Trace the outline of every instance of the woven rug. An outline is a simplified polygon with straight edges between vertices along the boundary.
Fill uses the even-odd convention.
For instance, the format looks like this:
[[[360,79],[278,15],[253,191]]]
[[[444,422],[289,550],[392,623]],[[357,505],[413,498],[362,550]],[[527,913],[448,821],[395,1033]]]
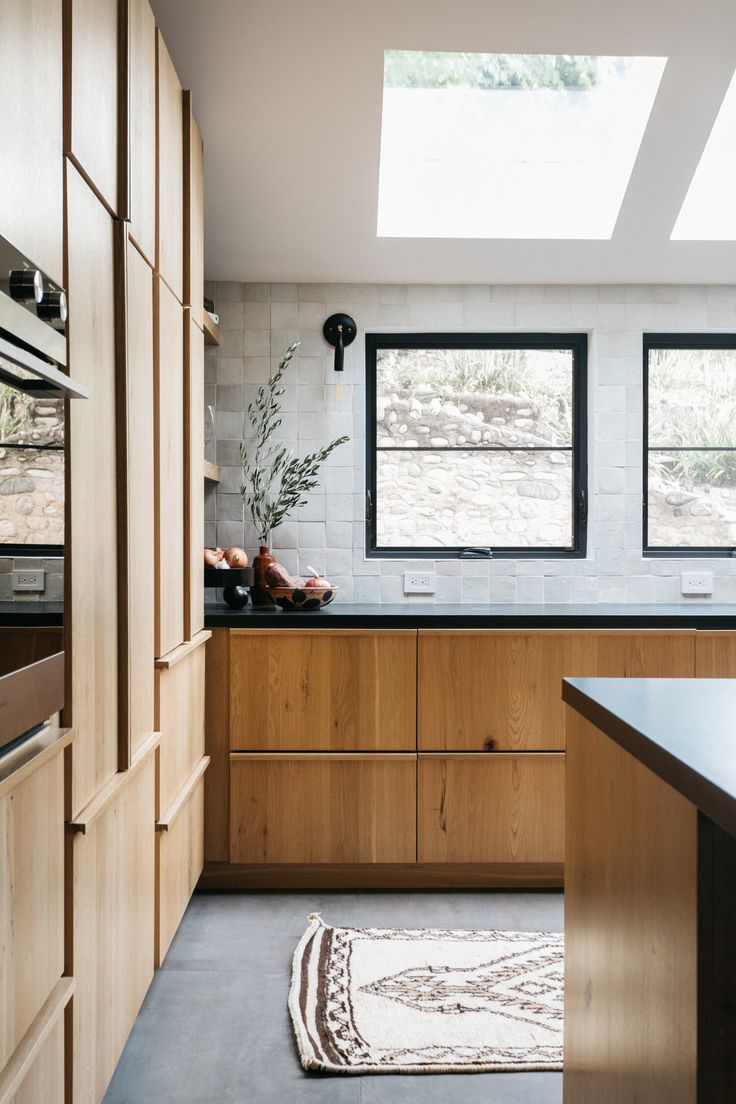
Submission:
[[[419,929],[415,930],[338,928],[325,925],[317,914],[309,916],[310,923],[294,954],[289,1004],[302,1065],[307,1069],[347,1074],[378,1073],[424,1073],[561,1070],[562,1064],[563,977],[563,935],[554,933]]]

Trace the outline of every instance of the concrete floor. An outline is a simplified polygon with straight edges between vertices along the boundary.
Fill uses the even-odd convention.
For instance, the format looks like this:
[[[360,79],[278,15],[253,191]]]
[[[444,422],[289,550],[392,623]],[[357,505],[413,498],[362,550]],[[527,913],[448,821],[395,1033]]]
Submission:
[[[339,1076],[304,1073],[299,1064],[287,1009],[291,957],[311,911],[320,911],[326,923],[349,926],[493,928],[517,930],[563,930],[562,893],[440,892],[302,892],[280,893],[197,894],[192,901],[161,970],[157,972],[106,1095],[105,1104],[435,1104],[561,1104],[563,1079],[558,1073]]]

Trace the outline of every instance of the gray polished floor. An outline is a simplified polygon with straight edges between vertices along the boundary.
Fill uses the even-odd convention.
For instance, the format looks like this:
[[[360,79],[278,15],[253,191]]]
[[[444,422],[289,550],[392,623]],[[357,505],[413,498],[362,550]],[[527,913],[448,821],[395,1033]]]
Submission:
[[[291,956],[311,911],[320,911],[326,922],[351,926],[492,928],[524,930],[562,930],[562,895],[558,893],[449,892],[445,893],[306,892],[285,893],[200,894],[193,898],[162,969],[157,972],[107,1093],[103,1104],[421,1104],[561,1104],[562,1076],[554,1073],[347,1077],[304,1073],[299,1065],[286,1006]]]

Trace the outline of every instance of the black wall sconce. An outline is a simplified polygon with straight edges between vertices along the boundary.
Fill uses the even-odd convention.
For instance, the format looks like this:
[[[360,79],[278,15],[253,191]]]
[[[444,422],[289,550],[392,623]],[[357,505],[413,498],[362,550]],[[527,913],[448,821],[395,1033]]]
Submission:
[[[357,334],[357,327],[354,319],[345,314],[337,313],[328,318],[323,327],[323,334],[326,341],[335,347],[335,355],[334,370],[342,373],[344,366],[344,348],[353,342]]]

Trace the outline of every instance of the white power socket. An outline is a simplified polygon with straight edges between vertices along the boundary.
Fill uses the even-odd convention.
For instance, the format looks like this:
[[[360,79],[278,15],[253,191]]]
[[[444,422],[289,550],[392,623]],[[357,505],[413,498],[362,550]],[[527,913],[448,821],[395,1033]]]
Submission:
[[[697,571],[693,572],[686,572],[681,574],[681,593],[684,595],[712,595],[713,591],[713,573],[705,571],[704,572]]]
[[[404,572],[404,594],[434,594],[436,587],[436,578],[434,573],[416,572]]]
[[[12,573],[12,583],[13,591],[42,592],[45,588],[45,572],[42,570],[14,570]]]

